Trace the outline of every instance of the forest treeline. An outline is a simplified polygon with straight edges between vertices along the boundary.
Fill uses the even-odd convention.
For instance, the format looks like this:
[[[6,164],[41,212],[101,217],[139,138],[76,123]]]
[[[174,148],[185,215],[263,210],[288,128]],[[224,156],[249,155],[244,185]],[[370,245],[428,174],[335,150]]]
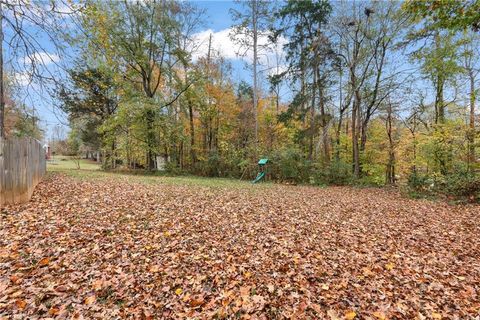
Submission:
[[[104,169],[135,169],[154,170],[160,163],[170,172],[223,177],[250,178],[255,174],[258,158],[270,158],[269,176],[272,180],[319,184],[357,184],[378,185],[406,183],[416,192],[438,192],[468,197],[475,201],[480,187],[476,104],[478,100],[480,60],[479,23],[479,1],[409,1],[404,3],[383,1],[332,2],[307,0],[278,2],[254,0],[242,1],[230,12],[232,20],[229,36],[243,57],[250,79],[241,82],[233,76],[231,62],[217,50],[212,36],[198,37],[209,17],[193,3],[181,1],[96,1],[88,0],[76,20],[76,27],[65,37],[77,56],[68,71],[68,80],[56,88],[56,95],[70,122],[68,145],[70,154],[96,155],[99,150]]]

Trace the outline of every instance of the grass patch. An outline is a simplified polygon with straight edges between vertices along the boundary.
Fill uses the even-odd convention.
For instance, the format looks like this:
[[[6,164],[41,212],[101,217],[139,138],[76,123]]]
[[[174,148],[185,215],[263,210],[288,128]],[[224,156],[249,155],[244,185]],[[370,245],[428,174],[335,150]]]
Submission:
[[[47,161],[47,171],[58,171],[83,170],[81,171],[90,170],[100,170],[100,165],[94,161],[90,160],[80,159],[80,169],[77,169],[77,164],[71,157],[65,156],[56,156],[52,159]]]
[[[47,170],[50,172],[57,172],[66,174],[71,177],[82,180],[96,180],[100,179],[105,180],[122,180],[128,182],[147,184],[161,184],[172,185],[197,186],[211,188],[256,188],[264,188],[272,186],[272,183],[263,183],[252,185],[250,181],[226,178],[216,178],[192,176],[169,176],[162,173],[148,173],[140,171],[103,171],[97,163],[89,160],[80,160],[80,169],[77,169],[76,163],[71,159],[67,157],[56,157],[56,160],[47,162]]]

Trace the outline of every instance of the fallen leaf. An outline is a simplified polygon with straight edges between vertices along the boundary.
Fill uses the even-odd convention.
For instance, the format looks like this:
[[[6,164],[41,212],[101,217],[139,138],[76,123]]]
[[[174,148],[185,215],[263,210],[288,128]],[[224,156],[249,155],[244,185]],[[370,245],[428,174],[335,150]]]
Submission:
[[[245,286],[240,288],[240,296],[243,298],[248,297],[250,294],[250,288],[252,287],[248,286]]]
[[[14,275],[13,275],[11,276],[10,277],[10,281],[14,283],[14,284],[18,282],[20,278],[18,276]]]
[[[275,290],[275,286],[272,284],[268,284],[267,287],[267,289],[269,293],[273,293]]]
[[[177,288],[175,291],[176,296],[177,295],[181,295],[183,291],[181,288]]]
[[[150,265],[149,272],[155,273],[159,272],[159,268],[160,269],[158,265],[152,265],[151,267]]]
[[[25,309],[25,308],[27,304],[25,300],[21,299],[17,299],[15,302],[15,303],[17,307],[18,308],[22,310]]]
[[[393,270],[395,266],[395,264],[391,262],[386,264],[385,265],[385,269],[389,271]]]
[[[345,318],[348,320],[352,320],[355,319],[357,315],[356,312],[352,311],[350,311],[345,314]]]
[[[103,280],[99,279],[99,280],[94,281],[92,285],[93,290],[97,291],[103,288],[103,282],[104,284]]]
[[[341,319],[336,311],[332,309],[331,309],[327,311],[327,315],[329,316],[330,320],[341,320]]]
[[[385,320],[386,318],[385,314],[384,313],[380,311],[375,311],[377,312],[373,312],[373,317],[374,315],[377,319],[381,320]]]
[[[59,314],[60,313],[60,309],[59,309],[55,307],[51,307],[48,312],[48,314],[54,316]]]
[[[200,306],[204,304],[204,302],[205,302],[203,297],[199,296],[196,297],[190,300],[190,306],[194,308]]]
[[[43,258],[38,262],[39,267],[40,266],[45,266],[49,264],[50,263],[50,259],[47,257]]]
[[[90,305],[94,303],[96,300],[96,296],[94,295],[90,295],[92,296],[88,296],[85,300],[86,301],[84,301],[86,305]]]

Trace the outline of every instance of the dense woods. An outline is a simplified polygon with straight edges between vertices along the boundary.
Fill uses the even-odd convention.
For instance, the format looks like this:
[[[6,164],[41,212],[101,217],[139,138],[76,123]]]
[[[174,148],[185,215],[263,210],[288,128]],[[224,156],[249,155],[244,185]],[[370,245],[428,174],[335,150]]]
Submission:
[[[240,81],[233,75],[231,61],[215,48],[211,34],[206,41],[198,36],[209,17],[193,3],[177,1],[89,1],[77,5],[78,14],[68,18],[75,22],[75,28],[66,29],[62,36],[71,48],[67,80],[55,84],[54,94],[61,108],[68,116],[71,129],[68,139],[68,153],[96,158],[107,169],[164,169],[172,173],[243,178],[255,176],[257,159],[264,157],[271,159],[268,175],[271,180],[319,184],[355,184],[380,185],[409,184],[415,192],[444,192],[474,198],[479,186],[477,112],[480,62],[479,53],[479,5],[477,1],[337,2],[307,0],[279,2],[252,0],[242,2],[230,12],[232,20],[229,36],[238,47],[238,56],[242,57],[251,76],[249,81]]]

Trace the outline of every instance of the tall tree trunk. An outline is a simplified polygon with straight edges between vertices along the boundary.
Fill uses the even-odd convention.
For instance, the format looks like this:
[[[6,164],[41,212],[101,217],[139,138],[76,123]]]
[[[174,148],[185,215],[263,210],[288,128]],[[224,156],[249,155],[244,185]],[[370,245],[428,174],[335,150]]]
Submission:
[[[360,49],[360,43],[358,40],[358,35],[359,29],[357,28],[355,35],[354,46],[352,56],[352,61],[349,68],[350,74],[351,89],[353,93],[352,114],[351,124],[352,136],[352,167],[353,175],[355,179],[360,179],[360,166],[359,139],[360,115],[361,101],[361,97],[359,85],[356,72]]]
[[[468,134],[469,142],[469,163],[476,163],[475,146],[475,136],[476,132],[475,127],[475,102],[476,98],[475,85],[475,78],[472,70],[469,71],[470,93],[470,103],[469,126],[469,136]]]
[[[132,166],[131,148],[130,142],[129,131],[128,126],[126,132],[126,154],[127,168],[131,168]]]
[[[0,3],[0,138],[5,137],[5,110],[4,77],[3,54],[3,41],[4,37],[3,28],[3,5],[4,4]]]
[[[392,107],[389,103],[387,110],[387,115],[386,124],[387,134],[389,143],[388,156],[389,154],[388,162],[386,168],[386,183],[392,185],[396,184],[395,173],[395,160],[394,143],[392,135]]]
[[[445,121],[445,117],[444,94],[444,90],[445,80],[443,75],[441,71],[437,69],[436,80],[436,86],[435,109],[435,123],[438,124],[438,123],[443,124]],[[434,42],[437,50],[441,49],[440,48],[440,41],[441,41],[439,33],[438,34],[438,30],[435,35]]]
[[[208,158],[210,151],[209,143],[209,139],[210,125],[211,125],[209,120],[210,118],[208,115],[204,121],[203,120],[204,123],[203,128],[204,126],[203,143],[203,149],[207,156]],[[207,80],[210,80],[211,55],[212,36],[210,32],[209,39],[207,55]],[[207,111],[209,114],[211,107],[211,100],[209,96],[207,99]]]
[[[442,126],[445,122],[445,117],[444,92],[444,82],[443,76],[439,75],[437,77],[436,95],[435,102],[435,112],[436,110],[435,119],[435,124],[439,124],[441,126],[435,126],[435,130],[443,140],[439,143],[437,153],[437,160],[440,167],[440,171],[442,175],[446,175],[448,173],[447,166],[448,159],[447,158],[447,145],[444,140],[445,140],[445,128]]]
[[[435,119],[435,123],[437,124],[441,124],[445,123],[445,115],[444,94],[444,86],[445,82],[442,75],[438,75],[437,78],[436,92],[435,105],[435,112],[436,110]]]
[[[195,134],[194,121],[193,108],[192,103],[190,99],[188,99],[189,122],[190,128],[190,156],[192,165],[195,165],[196,161],[195,144]]]
[[[219,116],[217,112],[215,119],[214,132],[213,145],[215,150],[217,151],[218,149],[218,135],[220,123],[219,120]]]
[[[364,152],[366,148],[368,126],[371,118],[376,110],[376,106],[378,105],[378,96],[380,88],[382,77],[383,67],[384,69],[385,58],[389,42],[389,41],[383,43],[379,49],[381,49],[380,56],[380,60],[377,67],[376,74],[375,83],[371,99],[366,107],[365,113],[365,117],[361,123],[361,131],[360,148],[360,152]],[[378,50],[375,50],[375,55],[378,55]]]
[[[253,47],[253,106],[255,126],[255,135],[254,133],[255,141],[255,153],[257,152],[258,142],[258,95],[257,74],[258,52],[257,53],[258,38],[257,11],[258,0],[253,0],[252,9],[252,13]]]
[[[340,158],[340,137],[343,119],[343,115],[344,111],[343,106],[343,102],[342,71],[340,67],[339,76],[339,118],[337,126],[335,132],[335,161],[339,162]]]
[[[416,135],[417,125],[417,113],[415,112],[413,116],[413,122],[412,126],[408,128],[411,133],[413,142],[413,164],[411,168],[414,175],[416,175],[417,171],[417,165],[416,167],[417,159],[417,139]]]
[[[154,122],[155,115],[153,110],[148,109],[146,113],[147,136],[147,149],[148,147],[147,156],[147,166],[149,170],[154,170],[155,168],[155,160],[156,154],[154,150],[155,150],[156,145],[155,141]]]
[[[337,161],[337,163],[340,159],[340,142],[341,132],[343,121],[343,112],[341,109],[339,116],[339,118],[337,126],[335,130],[335,161]]]
[[[316,92],[315,88],[317,83],[317,74],[318,73],[314,72],[314,77],[313,82],[312,93],[310,111],[310,119],[309,138],[308,159],[313,160],[314,139],[315,129],[315,112],[316,96]]]
[[[327,165],[330,163],[330,139],[328,130],[329,120],[325,111],[325,102],[324,91],[323,87],[319,87],[319,97],[320,113],[322,121],[322,134],[323,152],[323,156],[324,164]]]
[[[111,168],[114,169],[116,168],[116,159],[115,155],[116,143],[114,138],[111,145],[111,151],[110,149],[111,155]]]
[[[359,89],[355,88],[354,98],[352,110],[352,124],[351,128],[352,132],[352,152],[353,170],[353,174],[356,179],[360,178],[360,164],[359,143],[358,139],[360,116],[359,118],[360,112],[360,107],[361,99]],[[355,83],[355,80],[352,82]]]

